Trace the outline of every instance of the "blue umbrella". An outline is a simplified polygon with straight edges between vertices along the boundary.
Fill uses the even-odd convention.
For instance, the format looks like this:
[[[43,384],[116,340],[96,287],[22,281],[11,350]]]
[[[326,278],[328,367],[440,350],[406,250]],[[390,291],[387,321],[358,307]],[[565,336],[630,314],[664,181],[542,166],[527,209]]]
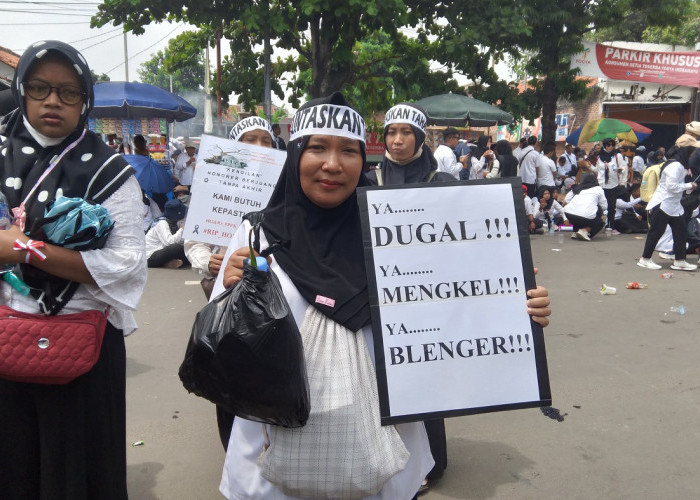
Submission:
[[[124,119],[163,118],[169,122],[176,121],[183,121],[192,118],[196,115],[196,109],[181,97],[155,86],[138,82],[104,82],[94,85],[95,100],[93,109],[90,113],[90,118],[119,118]]]
[[[123,155],[124,159],[134,168],[136,177],[142,189],[148,193],[169,193],[174,186],[174,182],[170,174],[166,168],[154,160],[146,156],[130,154],[128,155]]]

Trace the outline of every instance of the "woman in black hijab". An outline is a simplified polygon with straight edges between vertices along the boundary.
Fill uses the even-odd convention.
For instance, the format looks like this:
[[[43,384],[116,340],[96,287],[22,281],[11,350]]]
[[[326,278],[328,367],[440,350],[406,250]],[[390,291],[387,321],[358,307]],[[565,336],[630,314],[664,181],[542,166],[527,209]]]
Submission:
[[[399,185],[435,181],[455,181],[454,176],[446,173],[437,171],[437,162],[429,148],[425,146],[425,130],[427,118],[423,110],[418,106],[406,103],[402,103],[390,108],[385,115],[384,130],[384,141],[386,148],[386,152],[379,170],[370,171],[367,176],[371,184],[388,185]]]
[[[299,129],[299,124],[308,123],[314,107],[324,102],[344,103],[340,94],[334,94],[329,99],[312,101],[300,109],[293,119],[293,134],[288,146],[287,161],[268,206],[264,211],[263,232],[267,243],[282,242],[282,251],[274,251],[273,269],[276,263],[289,278],[305,303],[311,304],[324,314],[352,330],[367,324],[369,315],[366,278],[357,203],[354,192],[336,206],[322,206],[323,199],[310,196],[300,160],[309,149],[328,147],[317,144],[317,137]],[[455,179],[451,175],[437,172],[433,155],[423,144],[425,137],[425,114],[413,105],[400,104],[390,109],[385,118],[385,141],[388,149],[381,170],[369,173],[370,181],[384,185],[397,185]],[[252,488],[253,479],[240,477],[246,467],[238,467],[244,459],[234,445],[239,439],[252,439],[245,420],[236,418],[230,443],[224,475],[226,484],[236,484],[238,496],[255,495],[264,498],[260,491]],[[250,253],[245,246],[246,223],[234,238],[225,257],[226,267],[213,292],[213,296],[240,280],[243,259]],[[398,476],[402,474],[414,480],[416,471],[421,473],[417,487],[430,471],[430,467],[420,469],[410,462],[375,498],[409,498],[398,493]],[[540,287],[531,293],[528,307],[540,309],[532,318],[546,327],[548,311],[547,290]],[[425,423],[430,437],[432,422],[438,427],[438,444],[442,441],[442,447],[432,455],[443,462],[434,469],[437,477],[441,476],[447,461],[443,420],[438,420]],[[404,440],[407,447],[416,446],[420,451],[420,440]],[[299,300],[287,297],[292,309]],[[360,175],[356,185],[364,185],[365,179]],[[425,457],[417,452],[417,460],[424,461]],[[364,140],[358,138],[361,143],[364,158]],[[321,133],[318,129],[310,128],[313,133]],[[259,487],[268,487],[263,481]]]
[[[94,98],[90,70],[81,54],[65,43],[44,40],[29,47],[21,57],[11,86],[18,108],[1,120],[0,133],[8,138],[0,147],[0,187],[15,215],[15,226],[0,232],[0,265],[20,264],[22,278],[32,289],[26,298],[3,284],[0,302],[20,312],[49,315],[77,313],[89,310],[110,311],[99,359],[90,371],[63,385],[35,384],[0,380],[0,497],[17,498],[126,499],[125,351],[124,336],[137,327],[130,311],[137,307],[146,279],[144,244],[141,216],[141,191],[130,166],[85,126]],[[102,247],[79,252],[48,243],[38,223],[47,206],[63,195],[101,204],[115,224]],[[28,239],[40,240],[42,254],[13,248],[27,244]]]
[[[437,163],[430,150],[424,143],[427,118],[422,109],[412,104],[402,103],[391,107],[385,115],[384,130],[385,156],[382,162],[381,169],[369,172],[368,177],[371,183],[382,185],[398,185],[438,181],[455,181],[454,176],[443,172],[437,172]],[[447,465],[446,436],[444,418],[424,421],[432,455],[435,464],[419,489],[420,494],[428,489],[431,481],[435,481],[443,475]]]
[[[305,315],[319,313],[363,339],[370,347],[372,339],[368,291],[359,212],[355,190],[358,185],[365,185],[365,141],[364,122],[338,92],[326,98],[311,100],[294,115],[285,165],[267,207],[262,211],[263,217],[260,246],[263,250],[276,243],[282,245],[272,253],[270,268],[278,275],[286,299],[299,326],[306,324]],[[261,424],[237,417],[234,421],[223,473],[221,492],[229,498],[296,498],[293,494],[266,479],[257,459],[264,442]],[[390,478],[373,497],[388,500],[412,497],[432,465],[428,444],[420,422],[396,425],[402,441],[411,454],[405,467]],[[249,222],[245,220],[228,247],[224,272],[220,274],[211,296],[216,297],[226,286],[230,286],[240,278]],[[332,429],[324,429],[318,440],[333,443]],[[312,391],[312,414],[307,425],[314,425],[314,397]],[[307,363],[307,372],[318,371],[319,367]],[[333,115],[338,119],[326,123],[324,117]],[[337,370],[343,365],[343,360],[336,360]],[[356,446],[365,447],[365,443],[355,442]],[[351,449],[342,452],[352,455]]]

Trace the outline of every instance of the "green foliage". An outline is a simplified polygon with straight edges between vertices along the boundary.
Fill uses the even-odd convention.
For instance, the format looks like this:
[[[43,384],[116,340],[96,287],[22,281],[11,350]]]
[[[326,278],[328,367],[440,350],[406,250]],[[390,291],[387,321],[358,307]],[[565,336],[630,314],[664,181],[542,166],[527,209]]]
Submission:
[[[157,86],[166,90],[170,91],[170,78],[172,74],[173,93],[182,93],[186,91],[198,90],[204,87],[205,65],[203,50],[207,42],[206,33],[200,32],[187,31],[169,40],[168,45],[164,51],[159,51],[141,65],[137,71],[142,82]]]
[[[619,0],[618,6],[625,14],[618,17],[620,22],[607,26],[600,26],[586,36],[588,40],[602,42],[615,40],[693,46],[700,38],[700,0],[676,0],[660,2],[651,12],[649,6],[640,5],[633,9],[631,0]]]
[[[90,71],[93,84],[95,83],[102,82],[106,82],[110,81],[110,77],[106,74],[103,74],[105,73],[99,75],[96,73],[91,69]]]

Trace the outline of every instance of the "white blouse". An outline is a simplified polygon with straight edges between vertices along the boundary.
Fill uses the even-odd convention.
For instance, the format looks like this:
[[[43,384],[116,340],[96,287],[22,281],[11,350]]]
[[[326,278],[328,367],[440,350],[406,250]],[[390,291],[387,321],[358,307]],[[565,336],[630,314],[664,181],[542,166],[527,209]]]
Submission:
[[[257,464],[257,459],[263,449],[264,441],[262,424],[237,417],[234,421],[227,451],[219,490],[229,500],[257,499],[274,500],[296,500],[292,497],[287,496],[271,483],[262,477],[260,469]],[[423,479],[434,465],[424,427],[421,421],[403,424],[396,424],[396,428],[410,454],[406,467],[390,479],[378,494],[365,500],[409,500],[417,491]],[[283,291],[297,324],[301,327],[308,304],[273,257],[271,268],[279,278]],[[236,250],[247,245],[246,238],[251,225],[246,220],[238,229],[229,245],[223,262],[227,263],[230,255]],[[373,363],[375,362],[371,326],[366,326],[362,330]],[[218,275],[212,294],[212,300],[224,290],[223,272]],[[262,230],[260,248],[266,248],[268,244]]]
[[[147,275],[142,213],[143,206],[141,189],[135,177],[131,176],[124,184],[105,201],[101,205],[107,209],[114,226],[103,249],[80,251],[87,270],[98,285],[81,284],[71,299],[58,314],[76,313],[91,309],[104,310],[109,306],[108,321],[116,327],[123,330],[125,336],[138,328],[132,312],[138,306],[145,286]],[[40,313],[38,303],[30,296],[25,297],[19,294],[4,281],[0,281],[0,301],[15,310],[30,313]]]

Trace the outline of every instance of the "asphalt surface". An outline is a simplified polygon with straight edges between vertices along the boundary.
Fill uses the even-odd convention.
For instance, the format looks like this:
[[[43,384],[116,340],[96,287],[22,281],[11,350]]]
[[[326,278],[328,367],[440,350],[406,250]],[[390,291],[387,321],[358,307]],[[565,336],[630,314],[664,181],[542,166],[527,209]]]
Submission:
[[[538,283],[548,287],[554,310],[545,334],[553,407],[544,412],[538,408],[447,419],[448,467],[443,478],[433,485],[424,499],[696,499],[700,490],[700,369],[698,273],[675,271],[673,279],[661,279],[661,273],[670,270],[652,271],[635,266],[644,242],[638,235],[597,236],[591,243],[571,240],[569,234],[532,236],[534,265],[539,268]],[[219,442],[213,405],[186,392],[177,375],[194,317],[205,301],[193,270],[149,270],[149,279],[137,318],[141,328],[127,339],[127,417],[129,490],[131,499],[217,499],[224,452]],[[624,283],[635,281],[649,284],[646,290],[627,290]],[[617,287],[617,295],[600,295],[601,284]],[[684,316],[670,311],[670,307],[685,304]]]

